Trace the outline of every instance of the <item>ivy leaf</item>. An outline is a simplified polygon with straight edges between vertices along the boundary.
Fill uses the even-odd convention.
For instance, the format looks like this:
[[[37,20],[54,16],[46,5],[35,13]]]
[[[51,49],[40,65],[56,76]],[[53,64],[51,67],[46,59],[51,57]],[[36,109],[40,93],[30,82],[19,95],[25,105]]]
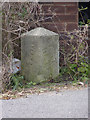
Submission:
[[[72,68],[72,69],[78,66],[76,65],[78,64],[70,64],[70,68]]]
[[[82,73],[86,71],[84,67],[79,67],[78,70],[78,72],[82,72]]]

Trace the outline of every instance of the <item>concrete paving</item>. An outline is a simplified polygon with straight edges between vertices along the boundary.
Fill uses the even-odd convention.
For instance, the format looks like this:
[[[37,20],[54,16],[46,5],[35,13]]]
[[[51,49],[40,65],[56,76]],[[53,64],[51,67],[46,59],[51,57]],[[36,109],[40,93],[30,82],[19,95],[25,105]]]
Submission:
[[[33,94],[35,95],[30,95],[26,98],[22,98],[9,100],[2,100],[2,117],[5,118],[88,118],[88,89],[86,88],[81,89],[83,90],[67,90],[60,92],[57,94],[54,92],[43,93],[39,95]]]

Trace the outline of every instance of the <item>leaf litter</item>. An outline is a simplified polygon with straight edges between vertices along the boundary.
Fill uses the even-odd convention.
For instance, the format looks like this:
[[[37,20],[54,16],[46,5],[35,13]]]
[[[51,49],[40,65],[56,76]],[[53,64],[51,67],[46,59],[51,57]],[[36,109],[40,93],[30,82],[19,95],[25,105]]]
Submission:
[[[16,90],[10,90],[2,94],[0,94],[0,99],[4,100],[15,99],[23,97],[26,98],[28,97],[28,95],[36,94],[40,95],[38,94],[45,93],[53,91],[56,91],[56,94],[59,92],[66,90],[75,90],[82,89],[86,87],[87,87],[87,85],[75,83],[76,84],[68,83],[70,84],[62,83],[63,84],[57,83],[50,83],[52,84],[49,83],[47,84],[36,85],[29,88],[24,88],[20,91]]]

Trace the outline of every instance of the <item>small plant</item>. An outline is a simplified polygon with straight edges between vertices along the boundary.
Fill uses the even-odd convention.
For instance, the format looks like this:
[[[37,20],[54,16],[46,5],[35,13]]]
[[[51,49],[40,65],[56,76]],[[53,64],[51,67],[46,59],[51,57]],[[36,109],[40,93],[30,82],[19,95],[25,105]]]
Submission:
[[[85,7],[85,9],[82,5],[81,8],[77,9],[79,10],[79,12],[81,19],[79,22],[79,25],[83,25],[87,24],[90,25],[90,19],[88,19],[88,16],[85,12],[86,9],[87,11],[88,7]],[[85,19],[84,17],[85,15]]]
[[[60,48],[61,57],[63,58],[63,62],[61,58],[61,63],[63,64],[60,64],[60,78],[63,80],[71,80],[76,82],[77,81],[87,81],[88,79],[88,56],[87,58],[88,52],[88,44],[86,40],[87,36],[87,30],[88,28],[86,24],[85,27],[84,26],[83,30],[78,30],[74,32],[74,31],[70,33],[67,34],[67,36],[63,35],[62,34],[62,39],[63,41],[59,41],[61,42],[60,45],[61,45]],[[67,40],[64,40],[65,38],[66,36],[67,38]]]
[[[32,86],[35,86],[36,84],[37,83],[30,81],[32,82],[28,82],[24,87],[29,88]]]
[[[23,88],[23,83],[24,77],[20,75],[14,74],[12,74],[10,78],[11,82],[10,80],[9,88],[10,87],[14,90],[16,90],[20,88]]]
[[[60,77],[65,80],[81,81],[87,81],[88,79],[88,64],[85,59],[86,58],[80,58],[80,60],[78,60],[78,63],[70,63],[68,62],[66,66],[60,67]]]
[[[77,69],[79,76],[81,80],[88,80],[88,70],[89,66],[88,68],[88,63],[85,57],[81,57],[79,62],[78,63],[78,69]]]

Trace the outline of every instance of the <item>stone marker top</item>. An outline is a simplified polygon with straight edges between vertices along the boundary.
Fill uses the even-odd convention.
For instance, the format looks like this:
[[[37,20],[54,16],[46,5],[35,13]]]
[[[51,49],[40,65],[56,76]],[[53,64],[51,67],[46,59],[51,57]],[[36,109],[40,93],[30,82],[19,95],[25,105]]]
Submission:
[[[23,34],[22,33],[22,38],[24,35],[27,36],[25,35],[30,36],[54,36],[59,35],[57,33],[53,32],[42,27],[38,27],[30,31]]]

